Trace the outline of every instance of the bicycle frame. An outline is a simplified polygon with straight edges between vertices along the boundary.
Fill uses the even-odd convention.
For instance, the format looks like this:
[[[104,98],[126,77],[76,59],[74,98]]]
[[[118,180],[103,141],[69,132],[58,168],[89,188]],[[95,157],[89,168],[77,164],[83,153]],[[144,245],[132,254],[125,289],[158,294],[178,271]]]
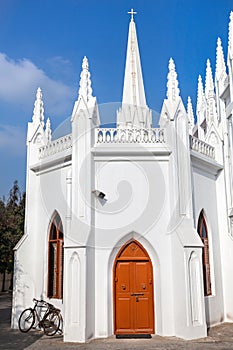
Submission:
[[[43,328],[43,322],[47,316],[49,312],[50,307],[48,303],[42,300],[38,300],[34,298],[33,300],[35,303],[34,307],[32,309],[35,315],[36,321],[35,326],[32,328],[35,328],[39,326],[39,328]],[[43,316],[40,315],[44,314],[43,315]],[[40,304],[42,305],[37,305]],[[40,313],[39,311],[40,309]]]
[[[62,329],[58,327],[62,324],[62,317],[59,309],[58,309],[53,305],[43,300],[38,300],[34,298],[33,300],[34,304],[34,307],[25,309],[21,314],[19,318],[19,328],[22,332],[26,333],[32,328],[37,329],[35,328],[43,329],[45,334],[49,336],[56,334],[58,331],[62,334]]]

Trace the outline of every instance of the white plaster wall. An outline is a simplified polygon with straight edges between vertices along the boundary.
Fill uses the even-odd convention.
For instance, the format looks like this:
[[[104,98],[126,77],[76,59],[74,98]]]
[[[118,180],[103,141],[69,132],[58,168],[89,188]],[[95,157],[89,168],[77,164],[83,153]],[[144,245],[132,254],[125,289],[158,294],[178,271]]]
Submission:
[[[96,161],[96,189],[103,191],[106,195],[106,201],[96,199],[95,236],[96,261],[95,266],[95,303],[96,337],[106,337],[114,333],[113,316],[113,267],[115,258],[120,248],[132,238],[139,240],[147,251],[152,261],[154,278],[155,329],[157,334],[166,335],[174,335],[173,308],[173,300],[172,296],[173,282],[171,237],[167,232],[167,226],[169,222],[169,215],[170,209],[169,204],[168,161],[145,161],[115,160],[117,161]]]
[[[211,266],[211,274],[212,296],[205,296],[205,301],[206,321],[208,326],[222,322],[224,318],[224,307],[223,300],[222,279],[221,255],[220,246],[220,238],[221,232],[218,221],[218,209],[216,191],[216,181],[214,175],[206,174],[202,170],[194,168],[193,171],[193,181],[194,203],[194,221],[197,228],[197,226],[199,215],[202,209],[204,209],[206,216],[208,228],[210,262]]]
[[[222,280],[223,282],[224,308],[224,317],[225,321],[233,321],[233,300],[232,296],[233,284],[233,279],[230,277],[233,276],[233,257],[232,253],[233,249],[233,239],[229,225],[230,223],[228,219],[226,200],[225,183],[224,172],[222,171],[219,175],[217,181],[217,200],[218,212],[219,230],[219,234],[221,253]]]
[[[48,238],[50,221],[55,210],[60,214],[63,225],[65,231],[66,197],[65,187],[66,183],[65,181],[68,168],[63,168],[58,170],[52,171],[38,176],[30,170],[30,186],[27,193],[27,212],[25,233],[25,237],[18,246],[16,253],[16,269],[14,293],[14,299],[12,321],[12,326],[17,327],[17,322],[20,312],[25,308],[33,305],[32,298],[48,300],[47,296],[48,260]],[[62,300],[52,299],[49,301],[63,311],[63,305]]]

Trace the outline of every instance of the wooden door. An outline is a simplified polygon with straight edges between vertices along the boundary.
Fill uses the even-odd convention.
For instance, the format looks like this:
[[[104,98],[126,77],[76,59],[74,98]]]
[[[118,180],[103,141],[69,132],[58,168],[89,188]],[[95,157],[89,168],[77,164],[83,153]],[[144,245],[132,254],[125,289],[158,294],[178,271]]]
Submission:
[[[154,333],[154,314],[153,291],[153,280],[152,265],[148,255],[138,242],[133,241],[124,247],[119,253],[115,263],[114,285],[115,293],[115,334],[150,334]]]

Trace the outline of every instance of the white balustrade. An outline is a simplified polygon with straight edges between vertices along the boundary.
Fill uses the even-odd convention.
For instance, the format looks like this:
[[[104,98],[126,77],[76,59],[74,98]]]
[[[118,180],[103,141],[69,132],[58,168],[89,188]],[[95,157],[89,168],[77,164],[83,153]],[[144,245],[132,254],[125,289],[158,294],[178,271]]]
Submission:
[[[41,147],[39,150],[39,158],[42,159],[47,157],[58,153],[66,150],[72,147],[72,135],[70,134],[65,136],[50,142],[46,145]]]
[[[190,141],[190,145],[191,149],[196,151],[209,157],[213,159],[215,158],[215,151],[214,147],[204,142],[193,136],[191,136]]]
[[[105,143],[103,144],[116,143],[118,144],[123,143],[165,143],[165,133],[164,129],[157,128],[149,129],[130,129],[124,128],[126,129],[120,128],[97,128],[95,131],[95,138],[96,136],[95,143],[100,144]]]

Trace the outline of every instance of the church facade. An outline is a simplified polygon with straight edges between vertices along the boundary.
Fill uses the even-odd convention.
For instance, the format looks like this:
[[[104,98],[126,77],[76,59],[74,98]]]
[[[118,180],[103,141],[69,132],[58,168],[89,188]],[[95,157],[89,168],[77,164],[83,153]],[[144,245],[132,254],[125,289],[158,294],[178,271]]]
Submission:
[[[230,16],[228,53],[226,65],[220,38],[217,42],[216,69],[214,79],[209,59],[206,67],[205,88],[199,75],[196,114],[195,119],[190,97],[186,109],[180,95],[174,60],[169,61],[167,81],[167,95],[163,103],[158,128],[152,128],[152,113],[146,102],[135,24],[132,11],[128,37],[122,104],[116,115],[116,128],[101,127],[101,119],[96,98],[92,95],[91,79],[87,57],[83,59],[79,90],[70,122],[71,132],[57,139],[53,139],[49,119],[44,124],[44,112],[41,88],[37,90],[32,120],[28,124],[25,234],[15,248],[15,262],[12,316],[12,327],[17,328],[18,318],[22,310],[32,304],[33,297],[48,300],[61,309],[64,322],[64,341],[85,342],[89,339],[128,334],[157,334],[163,336],[176,336],[186,339],[200,338],[207,336],[207,327],[226,321],[233,322],[233,129],[232,125],[233,105],[233,12]]]

